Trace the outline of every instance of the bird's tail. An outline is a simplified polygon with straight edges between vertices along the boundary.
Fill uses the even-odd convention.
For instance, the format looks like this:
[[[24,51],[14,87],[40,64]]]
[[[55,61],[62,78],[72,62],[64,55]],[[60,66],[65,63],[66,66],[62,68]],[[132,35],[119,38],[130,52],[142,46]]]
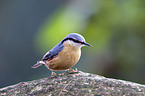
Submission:
[[[39,61],[30,68],[36,68],[44,64],[45,64],[45,62],[41,60],[42,61]]]

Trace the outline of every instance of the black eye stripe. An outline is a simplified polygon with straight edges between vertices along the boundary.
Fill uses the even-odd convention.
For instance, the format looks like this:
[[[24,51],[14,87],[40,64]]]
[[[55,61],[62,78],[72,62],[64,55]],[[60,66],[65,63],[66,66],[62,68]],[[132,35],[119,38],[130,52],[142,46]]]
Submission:
[[[68,38],[64,39],[61,43],[63,44],[65,41],[70,40],[75,42],[78,43],[84,44],[85,43],[72,38]]]

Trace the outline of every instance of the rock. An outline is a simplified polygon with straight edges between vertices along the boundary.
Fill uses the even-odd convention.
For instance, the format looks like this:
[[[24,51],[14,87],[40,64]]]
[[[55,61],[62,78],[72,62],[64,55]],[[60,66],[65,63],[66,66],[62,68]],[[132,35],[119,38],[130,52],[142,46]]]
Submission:
[[[97,75],[88,73],[85,73],[80,71],[77,73],[70,73],[66,72],[55,76],[56,77],[50,78],[50,77],[37,80],[30,81],[26,82],[21,82],[17,84],[3,88],[0,89],[0,95],[17,96],[25,96],[23,95],[30,96],[40,96],[44,95],[51,96],[51,95],[56,96],[65,96],[63,95],[71,96],[75,95],[76,96],[100,96],[105,95],[126,96],[126,95],[131,96],[145,96],[145,85],[143,85],[127,81],[120,80],[108,78],[106,78],[102,76]]]

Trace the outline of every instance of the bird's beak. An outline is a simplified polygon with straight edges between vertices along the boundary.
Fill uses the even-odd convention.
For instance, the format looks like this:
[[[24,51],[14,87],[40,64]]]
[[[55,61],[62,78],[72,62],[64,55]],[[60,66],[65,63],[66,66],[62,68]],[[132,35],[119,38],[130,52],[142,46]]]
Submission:
[[[92,46],[90,44],[85,42],[84,45],[88,46]]]

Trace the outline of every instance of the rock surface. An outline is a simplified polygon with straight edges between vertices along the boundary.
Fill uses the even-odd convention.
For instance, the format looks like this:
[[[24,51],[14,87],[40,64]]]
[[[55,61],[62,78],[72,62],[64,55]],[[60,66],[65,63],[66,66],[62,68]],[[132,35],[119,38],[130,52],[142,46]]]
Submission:
[[[80,71],[77,73],[70,73],[66,72],[55,76],[56,77],[50,78],[50,77],[37,80],[30,81],[26,82],[21,82],[17,84],[3,88],[0,89],[0,95],[17,96],[45,96],[65,96],[74,96],[72,95],[79,96],[98,96],[105,95],[126,96],[145,96],[145,85],[143,85],[131,82],[120,80],[108,78],[106,78],[102,76],[97,75],[88,73],[85,73]]]

